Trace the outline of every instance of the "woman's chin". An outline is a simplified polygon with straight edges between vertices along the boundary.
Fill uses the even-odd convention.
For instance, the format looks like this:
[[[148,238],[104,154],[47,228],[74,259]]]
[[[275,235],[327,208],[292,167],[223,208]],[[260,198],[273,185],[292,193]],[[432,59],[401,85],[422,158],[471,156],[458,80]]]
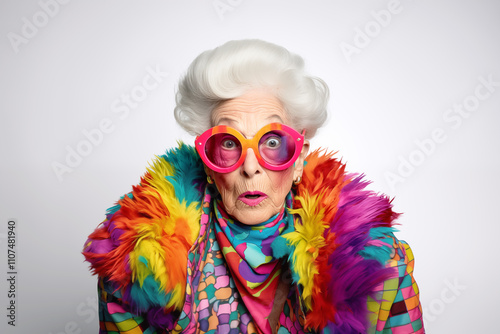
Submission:
[[[231,214],[237,221],[243,224],[248,225],[256,225],[264,222],[274,215],[278,212],[271,207],[267,205],[260,205],[252,206],[246,205],[242,203],[244,205],[238,205],[235,209]]]

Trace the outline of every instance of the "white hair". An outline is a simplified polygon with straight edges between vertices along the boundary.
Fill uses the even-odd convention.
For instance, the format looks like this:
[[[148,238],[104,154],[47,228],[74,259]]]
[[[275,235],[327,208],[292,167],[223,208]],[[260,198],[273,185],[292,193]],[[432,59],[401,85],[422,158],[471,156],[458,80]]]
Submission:
[[[237,40],[228,42],[212,50],[205,51],[196,58],[189,67],[184,77],[180,80],[176,98],[175,117],[180,126],[193,135],[199,135],[211,127],[212,112],[217,105],[224,101],[238,97],[252,89],[270,89],[282,103],[293,127],[299,131],[306,129],[306,138],[312,138],[319,127],[323,125],[327,117],[327,112],[326,108],[329,96],[329,90],[325,82],[318,78],[307,75],[304,71],[304,62],[301,57],[280,46],[260,40]]]

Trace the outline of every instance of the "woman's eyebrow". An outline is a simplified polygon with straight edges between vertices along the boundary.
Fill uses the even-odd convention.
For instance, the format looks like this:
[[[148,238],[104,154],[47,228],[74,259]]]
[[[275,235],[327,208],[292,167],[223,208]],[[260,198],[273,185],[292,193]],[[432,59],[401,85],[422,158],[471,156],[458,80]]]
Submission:
[[[278,120],[278,123],[283,123],[284,125],[284,122],[280,116],[278,115],[272,115],[268,117],[267,116],[266,120]]]
[[[213,126],[218,125],[219,125],[224,122],[225,123],[229,124],[231,126],[236,125],[240,123],[239,119],[235,118],[227,117],[223,117],[221,118],[215,118],[214,121]],[[279,115],[272,115],[264,119],[267,121],[282,123],[284,123],[282,119]]]
[[[216,118],[212,121],[214,121],[214,125],[219,125],[223,122],[231,124],[237,123],[237,120],[229,117],[223,117],[221,118]]]

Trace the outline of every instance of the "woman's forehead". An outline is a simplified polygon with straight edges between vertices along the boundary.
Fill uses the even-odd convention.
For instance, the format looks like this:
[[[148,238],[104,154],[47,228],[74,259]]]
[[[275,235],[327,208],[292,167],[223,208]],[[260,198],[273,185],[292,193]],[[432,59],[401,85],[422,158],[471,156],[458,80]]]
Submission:
[[[212,114],[212,125],[227,125],[236,129],[245,135],[253,136],[259,129],[268,124],[275,122],[290,125],[286,112],[280,100],[270,93],[264,92],[249,92],[244,95],[230,100],[225,101],[215,108]]]

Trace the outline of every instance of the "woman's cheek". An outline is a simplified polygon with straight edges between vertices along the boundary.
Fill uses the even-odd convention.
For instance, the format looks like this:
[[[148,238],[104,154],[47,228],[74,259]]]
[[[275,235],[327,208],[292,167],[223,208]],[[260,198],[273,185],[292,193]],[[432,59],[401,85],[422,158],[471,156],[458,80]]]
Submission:
[[[237,200],[233,197],[236,197],[235,191],[236,187],[236,180],[232,177],[230,172],[229,174],[216,174],[214,178],[215,180],[215,184],[218,190],[221,195],[223,202],[225,206],[233,206]]]
[[[290,168],[284,171],[273,172],[271,185],[273,193],[280,197],[276,200],[280,201],[284,200],[291,188],[292,182],[293,170]],[[281,203],[276,203],[279,204]]]

